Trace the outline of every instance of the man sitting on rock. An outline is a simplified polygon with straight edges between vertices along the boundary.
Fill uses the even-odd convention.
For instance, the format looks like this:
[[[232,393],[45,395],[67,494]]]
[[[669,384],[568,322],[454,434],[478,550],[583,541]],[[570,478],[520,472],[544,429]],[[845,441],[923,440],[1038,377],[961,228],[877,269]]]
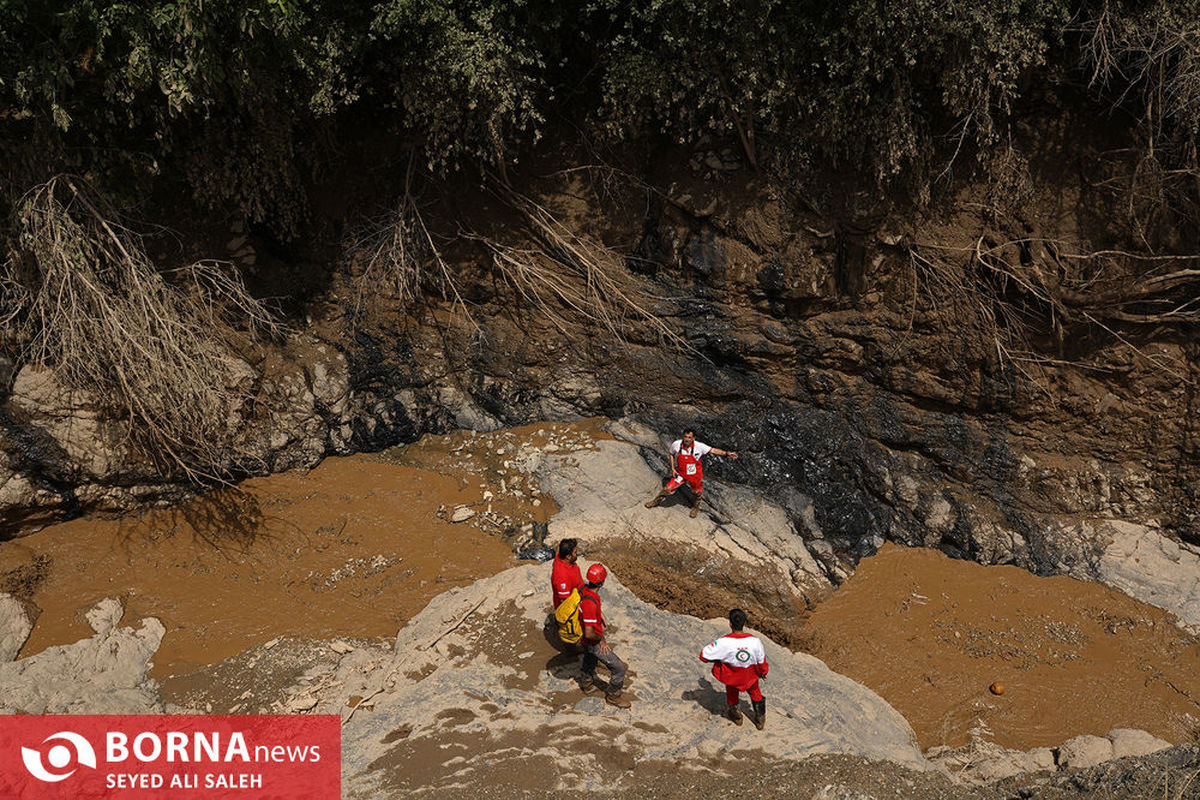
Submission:
[[[595,681],[595,670],[598,662],[606,665],[611,673],[605,699],[607,703],[619,708],[630,708],[630,701],[621,695],[628,667],[614,652],[604,636],[605,625],[598,591],[606,580],[607,571],[603,564],[595,563],[587,571],[587,585],[580,590],[580,616],[583,628],[583,641],[585,648],[581,670],[582,675],[581,688],[585,694],[590,694],[601,690]]]
[[[701,460],[707,453],[737,459],[738,453],[711,447],[704,443],[696,441],[694,429],[686,429],[681,440],[677,440],[670,445],[669,460],[672,476],[660,492],[644,505],[649,509],[658,505],[681,486],[686,483],[692,496],[692,505],[689,517],[696,518],[703,491],[703,472]]]
[[[578,553],[578,541],[573,538],[564,538],[559,542],[557,554],[554,559],[551,576],[553,599],[553,605],[555,609],[570,595],[572,590],[581,588],[584,584],[580,569],[577,563]]]
[[[766,677],[769,668],[762,643],[758,638],[743,631],[747,618],[746,611],[736,608],[729,611],[730,632],[704,647],[700,655],[701,662],[713,663],[712,674],[726,686],[727,715],[736,725],[742,725],[743,716],[738,708],[741,691],[747,691],[750,696],[755,714],[754,722],[757,729],[762,730],[765,725],[765,700],[759,686],[759,680]]]

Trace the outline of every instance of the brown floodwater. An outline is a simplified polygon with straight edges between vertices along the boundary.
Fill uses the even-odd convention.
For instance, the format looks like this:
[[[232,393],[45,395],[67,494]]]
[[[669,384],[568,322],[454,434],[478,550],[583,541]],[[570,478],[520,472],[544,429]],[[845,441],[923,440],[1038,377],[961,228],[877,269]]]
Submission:
[[[952,559],[937,551],[886,546],[875,556],[862,560],[854,576],[813,612],[804,629],[807,649],[836,670],[875,690],[910,721],[923,747],[965,744],[972,729],[1009,748],[1056,746],[1071,736],[1086,733],[1101,735],[1116,727],[1142,728],[1174,743],[1193,741],[1200,722],[1200,652],[1197,639],[1177,628],[1170,614],[1103,586],[1066,577],[1039,577],[1013,566],[990,566]],[[1006,687],[1002,696],[991,694],[989,686],[998,681]]]
[[[545,423],[481,434],[459,431],[378,454],[326,459],[315,469],[248,479],[237,487],[210,492],[168,509],[157,509],[122,518],[87,517],[56,525],[0,545],[0,588],[33,602],[42,610],[21,657],[92,635],[82,613],[104,597],[119,597],[126,605],[125,625],[147,616],[158,617],[168,629],[150,674],[160,678],[182,675],[278,637],[325,638],[390,637],[437,594],[512,567],[515,536],[557,511],[513,460],[546,446],[559,453],[592,447],[597,438],[610,438],[593,419],[569,425]],[[447,521],[456,505],[468,505],[477,515],[462,524]]]
[[[161,678],[186,675],[280,636],[304,639],[390,637],[436,595],[515,564],[511,549],[557,509],[520,467],[536,449],[560,453],[592,448],[596,439],[609,437],[594,419],[570,425],[546,423],[484,434],[457,431],[371,456],[327,459],[314,470],[257,478],[176,506],[120,519],[83,518],[0,544],[0,589],[33,601],[43,611],[22,656],[91,635],[81,613],[101,598],[115,596],[126,603],[126,625],[148,615],[160,618],[168,629],[151,674]],[[1041,579],[1015,567],[988,567],[950,559],[938,552],[889,546],[862,562],[852,579],[807,615],[802,608],[766,602],[759,610],[737,575],[718,585],[697,573],[692,562],[663,563],[616,541],[591,547],[641,597],[674,611],[705,617],[723,617],[731,603],[751,604],[759,621],[778,639],[810,653],[879,693],[911,722],[923,747],[963,744],[972,730],[1009,747],[1051,746],[1080,733],[1102,734],[1115,727],[1141,727],[1173,742],[1192,741],[1200,722],[1200,654],[1196,639],[1177,628],[1168,614],[1104,587],[1063,577]],[[476,515],[460,525],[447,521],[455,505],[468,505]],[[988,692],[994,680],[1007,685],[1002,697]]]
[[[435,515],[440,504],[473,501],[478,489],[461,489],[458,480],[430,472],[358,457],[328,459],[308,473],[287,473],[245,481],[238,489],[214,491],[168,510],[156,510],[123,519],[77,519],[0,546],[0,572],[12,557],[41,561],[43,574],[25,595],[43,610],[21,656],[91,635],[80,611],[103,597],[117,596],[126,603],[126,622],[145,616],[158,617],[169,630],[155,659],[154,676],[178,675],[279,636],[330,637],[387,637],[438,593],[510,567],[514,560],[506,543],[471,526],[450,524]]]

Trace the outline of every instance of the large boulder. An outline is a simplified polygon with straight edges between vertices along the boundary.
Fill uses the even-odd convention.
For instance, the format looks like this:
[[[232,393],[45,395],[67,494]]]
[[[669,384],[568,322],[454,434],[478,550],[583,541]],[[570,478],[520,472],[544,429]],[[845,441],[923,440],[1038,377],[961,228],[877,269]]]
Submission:
[[[1094,523],[1079,522],[1081,534],[1095,540],[1101,553],[1093,568],[1078,577],[1092,578],[1118,589],[1141,601],[1170,611],[1191,628],[1200,630],[1200,549],[1172,539],[1152,527],[1116,520]]]
[[[1112,759],[1114,755],[1114,749],[1112,741],[1107,738],[1084,734],[1065,741],[1058,749],[1058,765],[1063,768],[1083,768],[1095,766]]]
[[[1143,730],[1135,729],[1115,729],[1108,732],[1105,736],[1112,742],[1114,758],[1145,756],[1171,747],[1170,743]]]
[[[709,770],[735,769],[747,759],[793,759],[821,753],[846,753],[894,761],[919,769],[927,768],[908,723],[876,694],[802,653],[794,653],[764,639],[771,672],[763,685],[768,707],[767,728],[761,733],[748,723],[738,727],[720,715],[726,705],[723,689],[697,657],[700,647],[728,630],[726,622],[670,614],[640,601],[611,573],[602,593],[612,646],[631,667],[630,710],[618,710],[578,691],[579,656],[560,652],[548,631],[548,566],[521,566],[438,597],[397,634],[392,662],[374,669],[348,655],[333,675],[309,676],[297,692],[316,713],[344,713],[361,702],[343,729],[344,790],[349,797],[400,797],[417,786],[432,792],[479,785],[571,790],[613,788],[634,765],[688,765]]]
[[[547,456],[535,468],[543,491],[552,495],[561,509],[549,523],[547,540],[575,537],[591,543],[614,539],[656,547],[668,542],[709,550],[719,558],[749,563],[761,575],[776,575],[772,583],[788,588],[796,597],[818,597],[833,588],[827,570],[814,558],[786,510],[758,490],[726,485],[710,478],[705,481],[705,500],[700,518],[689,518],[689,506],[672,498],[654,509],[644,507],[662,484],[661,478],[646,462],[638,445],[630,441],[597,441],[595,450],[576,452],[563,456]],[[628,428],[617,432],[630,435]]]

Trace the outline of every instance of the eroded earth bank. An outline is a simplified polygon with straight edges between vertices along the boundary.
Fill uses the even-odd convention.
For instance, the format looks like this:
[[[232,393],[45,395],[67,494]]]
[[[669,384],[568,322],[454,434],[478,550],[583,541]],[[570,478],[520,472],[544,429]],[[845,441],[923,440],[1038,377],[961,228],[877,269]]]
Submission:
[[[0,588],[9,594],[4,642],[23,641],[0,668],[4,711],[17,712],[161,711],[335,713],[343,717],[343,794],[356,797],[441,795],[461,791],[500,797],[574,791],[668,797],[723,792],[752,780],[767,797],[992,797],[1139,796],[1149,788],[1187,793],[1200,756],[1192,744],[1200,717],[1197,641],[1180,609],[1165,610],[1099,584],[952,559],[934,550],[885,547],[836,590],[827,570],[795,534],[787,512],[768,494],[714,479],[698,519],[673,500],[654,510],[643,505],[660,481],[663,439],[638,423],[593,421],[434,436],[374,455],[327,459],[313,470],[282,473],[131,517],[77,519],[4,544]],[[604,560],[613,575],[604,589],[613,640],[632,668],[630,711],[618,711],[577,690],[578,658],[562,654],[547,626],[549,565],[516,559],[567,535],[583,540],[586,561]],[[695,653],[724,628],[720,618],[734,603],[750,609],[752,625],[767,638],[769,719],[765,732],[720,717],[724,697]],[[1003,696],[987,691],[996,680],[1007,685]]]

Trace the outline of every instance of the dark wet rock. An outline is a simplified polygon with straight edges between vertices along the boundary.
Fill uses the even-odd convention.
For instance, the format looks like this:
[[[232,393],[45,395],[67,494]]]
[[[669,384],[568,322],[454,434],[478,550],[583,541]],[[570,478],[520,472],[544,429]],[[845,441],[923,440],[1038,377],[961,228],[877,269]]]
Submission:
[[[551,561],[555,556],[555,552],[550,547],[544,546],[540,546],[528,547],[520,550],[515,554],[519,560],[527,560],[542,563]]]

